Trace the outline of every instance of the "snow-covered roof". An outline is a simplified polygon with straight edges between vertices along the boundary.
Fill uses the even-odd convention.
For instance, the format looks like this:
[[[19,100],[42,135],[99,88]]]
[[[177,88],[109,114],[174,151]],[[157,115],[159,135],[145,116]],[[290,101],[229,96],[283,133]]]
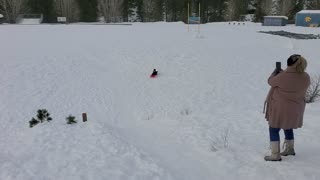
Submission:
[[[281,18],[288,19],[288,17],[286,16],[265,16],[263,17],[272,18]]]
[[[40,24],[41,23],[41,19],[35,18],[24,18],[24,20],[23,18],[19,24]]]
[[[4,17],[1,13],[0,16],[0,18],[3,18]]]
[[[312,14],[320,14],[320,10],[303,10],[299,12],[298,11],[298,15],[299,13]]]

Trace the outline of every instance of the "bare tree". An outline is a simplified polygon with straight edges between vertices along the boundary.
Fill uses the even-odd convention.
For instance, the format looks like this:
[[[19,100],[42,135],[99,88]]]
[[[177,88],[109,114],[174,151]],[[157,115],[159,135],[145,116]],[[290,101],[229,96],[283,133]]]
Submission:
[[[155,11],[155,5],[156,7],[155,0],[143,0],[143,12],[145,13],[145,17],[147,17],[149,18],[145,21],[153,21],[155,20],[153,12]]]
[[[263,10],[266,15],[272,15],[274,10],[273,11],[274,6],[278,3],[274,0],[263,0],[262,5]]]
[[[26,4],[27,0],[0,0],[0,12],[4,14],[9,22],[11,23],[15,23],[16,21],[18,16],[23,13],[27,12],[27,8]]]
[[[307,9],[312,9],[310,10],[315,9],[320,9],[320,0],[308,0],[307,2],[306,0],[306,5]]]
[[[283,0],[281,6],[281,15],[283,15],[288,16],[289,20],[290,23],[294,23],[295,16],[297,12],[298,12],[304,8],[305,0]]]
[[[111,6],[110,0],[99,0],[98,4],[100,12],[100,14],[101,12],[104,18],[104,21],[107,23],[111,22],[110,13],[110,8],[111,10],[110,4]]]
[[[79,20],[79,12],[78,3],[77,5],[76,0],[55,0],[55,5],[57,10],[57,14],[62,17],[66,17],[68,23],[69,22],[74,22]]]
[[[249,5],[249,0],[228,0],[227,3],[227,8],[226,19],[230,21],[234,20],[238,20],[240,19],[240,15],[247,14],[247,12]]]
[[[124,0],[98,0],[98,3],[100,14],[102,14],[106,23],[110,23],[112,21],[117,21],[116,18],[121,16],[122,14],[121,8],[123,1]]]
[[[294,8],[296,1],[294,0],[282,0],[282,2],[280,6],[282,16],[283,15],[288,15],[293,8]]]
[[[255,0],[254,3],[256,8],[255,15],[255,21],[260,22],[262,21],[264,16],[269,15],[276,14],[280,14],[276,11],[279,11],[280,7],[280,6],[277,0]]]
[[[234,10],[237,8],[236,5],[236,0],[229,0],[228,2],[227,11],[225,19],[229,21],[230,21],[234,20],[235,14],[236,14]]]

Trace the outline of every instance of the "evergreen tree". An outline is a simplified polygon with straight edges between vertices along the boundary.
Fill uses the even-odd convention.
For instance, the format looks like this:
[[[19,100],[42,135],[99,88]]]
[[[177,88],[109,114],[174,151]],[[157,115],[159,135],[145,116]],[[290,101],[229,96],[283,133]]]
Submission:
[[[166,6],[167,6],[167,19],[170,23],[171,20],[171,22],[173,21],[177,21],[177,0],[169,0]]]
[[[143,0],[135,0],[135,4],[137,12],[136,12],[141,22],[145,22],[144,21],[145,16],[144,16],[145,14],[143,8]]]
[[[55,2],[56,13],[58,17],[66,17],[66,23],[78,22],[79,20],[79,9],[78,0],[54,0]]]
[[[131,21],[143,21],[144,14],[143,7],[143,0],[124,0],[122,4],[123,14],[124,19],[125,21],[129,21],[129,16]]]
[[[123,13],[126,19],[128,19],[129,22],[129,16],[131,21],[133,20],[134,21],[139,19],[133,19],[131,18],[135,16],[137,12],[136,13],[137,7],[137,1],[135,0],[124,0],[123,6],[124,10],[123,8],[124,13]],[[140,18],[139,16],[138,18]]]
[[[280,0],[272,0],[271,13],[273,15],[280,15],[281,13],[280,14],[281,11]]]
[[[56,15],[54,5],[54,0],[28,0],[28,7],[30,8],[30,12],[36,14],[43,14],[43,22],[48,23],[56,22]]]
[[[154,5],[155,6],[153,14],[153,19],[156,21],[163,21],[164,19],[163,14],[164,16],[164,0],[155,0]]]
[[[144,16],[144,21],[162,21],[163,19],[163,8],[164,10],[163,3],[164,3],[163,0],[143,0],[143,11],[142,9]]]
[[[73,124],[78,122],[76,121],[74,116],[70,115],[66,118],[67,124]]]
[[[198,8],[192,8],[194,3],[189,2],[191,1],[185,0],[169,0],[167,3],[167,15],[168,21],[176,22],[177,21],[182,21],[187,22],[188,10],[188,2],[190,5],[190,12],[192,9],[195,11],[193,11],[194,13],[198,12]]]
[[[217,0],[213,1],[203,0],[199,0],[195,2],[197,7],[193,7],[193,8],[197,8],[197,16],[199,13],[199,4],[200,2],[201,10],[201,19],[202,23],[213,22],[219,21],[223,21],[224,19],[224,15],[226,12],[226,0]]]
[[[98,5],[97,0],[79,0],[76,2],[78,2],[80,10],[80,21],[85,22],[96,22],[98,14],[97,15],[98,9]]]
[[[129,12],[129,1],[131,0],[124,0],[121,7],[122,7],[122,14],[123,20],[124,22],[128,22],[128,18],[130,13]]]
[[[290,23],[294,23],[295,19],[295,17],[296,13],[302,10],[304,5],[304,0],[297,0],[295,4],[292,9],[291,8],[287,15]]]
[[[228,13],[226,15],[229,21],[230,20],[234,20],[236,21],[240,20],[241,15],[248,14],[249,0],[229,0],[227,1],[228,9]]]
[[[264,7],[263,4],[263,0],[257,0],[257,1],[254,5],[256,9],[255,14],[255,21],[257,22],[261,22],[263,21],[263,17],[266,15],[265,11],[263,7]]]

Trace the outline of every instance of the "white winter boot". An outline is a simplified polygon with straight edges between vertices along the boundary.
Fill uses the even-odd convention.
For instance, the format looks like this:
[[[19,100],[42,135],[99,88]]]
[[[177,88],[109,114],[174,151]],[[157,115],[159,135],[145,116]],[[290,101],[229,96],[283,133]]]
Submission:
[[[282,160],[280,154],[280,141],[272,141],[270,142],[271,148],[271,154],[270,156],[266,156],[264,157],[265,161],[280,161]]]
[[[281,156],[286,156],[291,155],[295,156],[294,145],[294,140],[285,140],[283,145],[285,148],[283,152],[279,154],[281,154]]]

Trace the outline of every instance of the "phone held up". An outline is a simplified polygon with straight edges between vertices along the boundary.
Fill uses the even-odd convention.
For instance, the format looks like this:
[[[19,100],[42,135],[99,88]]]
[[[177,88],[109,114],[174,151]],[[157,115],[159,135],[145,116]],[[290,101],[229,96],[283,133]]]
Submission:
[[[281,70],[281,62],[276,62],[276,68],[275,73],[276,75],[281,72],[282,68]]]

